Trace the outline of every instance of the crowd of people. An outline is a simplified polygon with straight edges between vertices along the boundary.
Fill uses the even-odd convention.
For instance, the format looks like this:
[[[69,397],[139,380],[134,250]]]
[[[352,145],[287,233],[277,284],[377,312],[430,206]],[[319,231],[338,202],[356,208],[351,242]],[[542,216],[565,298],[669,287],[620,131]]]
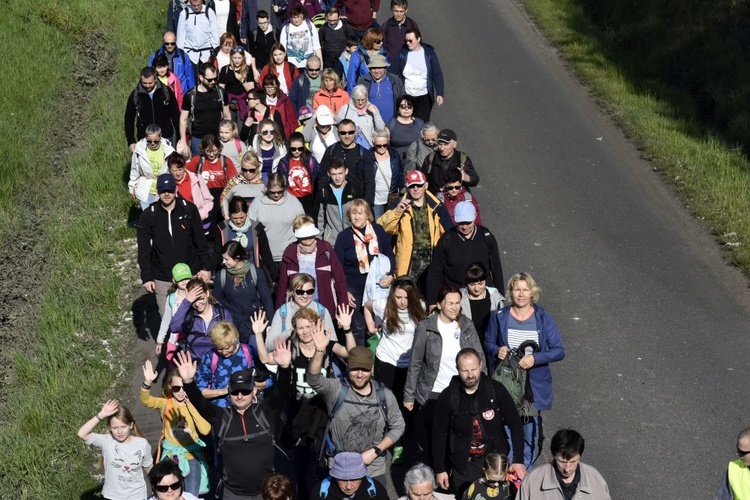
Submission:
[[[225,499],[354,499],[407,497],[412,500],[444,497],[546,499],[610,498],[607,485],[594,468],[580,462],[585,440],[576,430],[562,429],[551,438],[552,464],[536,464],[544,442],[542,414],[553,406],[551,364],[565,358],[562,336],[551,315],[539,305],[539,287],[530,273],[518,272],[505,281],[497,239],[483,224],[474,188],[481,178],[468,154],[458,149],[458,133],[431,122],[432,106],[444,104],[444,79],[436,50],[424,41],[418,23],[408,16],[408,0],[390,0],[391,18],[378,24],[379,0],[171,0],[162,45],[149,56],[125,108],[125,131],[132,158],[128,192],[143,211],[138,221],[138,262],[144,290],[155,295],[162,320],[155,346],[156,363],[144,362],[140,403],[159,412],[164,430],[154,448],[139,433],[130,410],[112,399],[78,431],[82,440],[103,450],[105,499],[142,499],[148,496],[147,471],[155,499],[189,499],[210,494]],[[162,366],[166,366],[160,396],[150,394]],[[94,434],[95,425],[106,418],[108,433]]]

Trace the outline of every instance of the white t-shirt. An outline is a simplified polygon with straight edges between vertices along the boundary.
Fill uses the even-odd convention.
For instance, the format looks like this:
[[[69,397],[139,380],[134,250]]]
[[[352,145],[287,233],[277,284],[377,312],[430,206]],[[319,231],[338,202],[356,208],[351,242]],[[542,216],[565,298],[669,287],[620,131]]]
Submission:
[[[418,50],[409,51],[407,57],[406,63],[403,71],[405,91],[407,95],[418,97],[428,94],[427,79],[427,70],[425,52],[422,47]]]
[[[445,323],[438,317],[437,322],[438,330],[442,338],[442,349],[439,369],[432,391],[440,393],[448,386],[452,377],[458,374],[455,360],[456,356],[460,350],[460,328],[457,321],[453,321],[450,323]]]
[[[380,341],[377,348],[376,353],[377,358],[381,361],[400,368],[408,368],[410,363],[413,340],[416,325],[409,315],[408,310],[399,310],[399,318],[403,326],[403,332],[398,332],[392,333],[387,331],[384,323],[385,307],[388,299],[381,299],[373,302],[373,310],[376,324],[382,324],[383,336]]]
[[[215,0],[214,4],[217,17],[217,24],[218,32],[220,36],[228,31],[227,26],[228,21],[229,17],[230,5],[230,0]]]
[[[392,176],[392,172],[390,159],[380,160],[381,161],[376,160],[377,164],[375,175],[375,192],[374,205],[384,205],[387,203],[390,190]]]
[[[317,28],[310,21],[303,21],[300,26],[294,26],[291,22],[284,26],[280,35],[280,40],[287,52],[289,62],[293,64],[299,68],[303,68],[306,64],[306,59],[312,55],[314,55],[314,51],[320,49],[320,42],[318,36]]]
[[[117,441],[109,434],[100,434],[92,433],[86,443],[101,449],[103,458],[105,479],[102,494],[106,498],[113,500],[145,499],[147,495],[146,481],[144,475],[144,468],[150,468],[153,464],[151,447],[146,439],[136,436],[131,436],[127,442],[122,443]]]
[[[315,130],[313,138],[310,142],[311,152],[314,158],[320,163],[328,146],[336,143],[337,139],[333,133],[329,133],[326,138],[322,138],[320,134]]]

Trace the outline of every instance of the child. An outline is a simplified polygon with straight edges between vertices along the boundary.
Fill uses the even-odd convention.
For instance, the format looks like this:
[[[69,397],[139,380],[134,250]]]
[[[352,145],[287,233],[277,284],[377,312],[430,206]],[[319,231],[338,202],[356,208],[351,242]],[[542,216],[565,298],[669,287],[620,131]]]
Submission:
[[[472,483],[463,494],[462,500],[475,500],[491,498],[497,500],[510,500],[515,497],[516,489],[515,485],[508,480],[508,475],[509,465],[507,456],[496,453],[491,453],[485,456],[483,470],[484,468],[484,477]]]
[[[437,194],[437,198],[444,203],[453,223],[455,224],[454,210],[457,204],[463,201],[471,201],[476,210],[476,217],[475,221],[477,225],[482,225],[481,217],[478,202],[475,196],[465,188],[461,180],[461,171],[457,169],[452,169],[444,172],[444,184]]]
[[[356,51],[360,43],[360,39],[356,36],[352,35],[346,39],[346,48],[339,57],[338,60],[340,64],[340,68],[336,68],[341,71],[340,76],[342,76],[341,87],[347,90],[351,90],[358,82],[348,82],[345,77],[349,70],[349,64],[351,59],[351,55]]]
[[[186,286],[188,282],[192,277],[192,272],[188,265],[183,263],[178,263],[172,268],[173,284],[168,293],[164,308],[164,313],[157,338],[156,349],[156,355],[160,357],[164,343],[169,333],[169,339],[167,343],[166,360],[172,367],[172,359],[177,348],[177,344],[180,339],[181,332],[169,332],[169,325],[173,316],[180,304],[186,296]]]
[[[219,135],[222,145],[221,154],[231,160],[234,165],[240,165],[242,156],[246,152],[247,147],[238,137],[239,135],[237,126],[234,121],[225,119],[220,121],[219,130]]]
[[[152,452],[148,441],[142,437],[136,426],[131,412],[116,400],[109,400],[102,407],[100,411],[79,429],[77,435],[87,444],[101,449],[104,466],[104,482],[102,496],[111,500],[127,500],[135,498],[147,498],[146,480],[143,474],[148,472],[153,464]],[[92,432],[98,423],[105,419],[107,420],[108,434],[97,434]]]

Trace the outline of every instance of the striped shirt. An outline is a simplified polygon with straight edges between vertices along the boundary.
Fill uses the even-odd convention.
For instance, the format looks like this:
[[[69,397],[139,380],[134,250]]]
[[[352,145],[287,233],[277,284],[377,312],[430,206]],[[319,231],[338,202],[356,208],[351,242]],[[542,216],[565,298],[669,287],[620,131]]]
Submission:
[[[531,340],[539,344],[539,336],[536,323],[535,315],[533,314],[527,319],[523,321],[520,321],[511,314],[509,314],[508,329],[508,345],[510,349],[517,349],[524,341]],[[525,354],[532,354],[532,348],[527,347]]]

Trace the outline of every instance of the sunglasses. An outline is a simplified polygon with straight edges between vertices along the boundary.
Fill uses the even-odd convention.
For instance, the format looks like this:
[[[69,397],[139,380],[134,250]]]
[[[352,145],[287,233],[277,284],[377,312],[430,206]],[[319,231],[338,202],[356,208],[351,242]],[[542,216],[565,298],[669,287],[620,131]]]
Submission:
[[[231,53],[239,53],[244,52],[244,49],[241,47],[234,47],[231,49]]]
[[[284,194],[284,191],[282,190],[278,191],[269,191],[266,193],[270,196],[280,196]]]
[[[156,485],[155,488],[158,492],[160,492],[164,493],[170,491],[170,490],[175,491],[181,489],[181,482],[180,481],[167,485]]]
[[[415,285],[413,280],[409,277],[400,277],[395,279],[394,279],[392,283],[392,286],[396,287],[401,286],[410,286],[414,287]]]
[[[746,451],[740,450],[742,449],[737,448],[737,454],[739,457],[743,457],[749,454],[750,454],[750,450]]]
[[[346,136],[353,135],[357,132],[353,131],[339,131],[339,135],[342,136],[340,135]]]
[[[160,140],[146,140],[147,144],[158,144],[162,141]]]
[[[421,184],[414,184],[407,186],[407,189],[422,188],[425,184],[423,183]]]
[[[407,103],[402,103],[404,104],[400,104],[399,107],[401,109],[412,109],[413,107],[411,104]]]
[[[208,83],[212,83],[216,81],[217,77],[211,78],[204,77],[204,81]]]
[[[295,152],[300,152],[304,151],[305,148],[303,147],[289,147],[290,151]]]
[[[229,393],[233,396],[239,396],[237,395],[247,396],[251,394],[253,390],[245,389],[237,389],[232,391]]]
[[[171,389],[173,393],[177,393],[182,391],[184,390],[184,386],[173,386],[175,385],[171,386]]]
[[[175,46],[176,44],[176,42],[164,42],[162,43],[166,46]]]
[[[447,192],[454,191],[460,191],[460,190],[462,186],[460,185],[456,186],[444,186],[443,191]]]
[[[374,147],[377,148],[387,148],[388,146],[387,142],[386,144],[375,144]]]
[[[383,39],[377,39],[379,40],[375,40],[374,39],[373,44],[381,44],[383,43]]]
[[[245,173],[253,173],[257,172],[257,169],[249,169],[241,168],[241,171]]]
[[[274,132],[274,130],[263,130],[262,132],[261,130],[261,135],[272,135]]]
[[[321,68],[314,68],[306,67],[306,70],[309,72],[320,72],[321,70]]]
[[[298,289],[294,291],[295,295],[300,296],[300,297],[305,295],[312,296],[314,295],[315,291],[314,289],[308,289],[304,290],[302,289]]]

